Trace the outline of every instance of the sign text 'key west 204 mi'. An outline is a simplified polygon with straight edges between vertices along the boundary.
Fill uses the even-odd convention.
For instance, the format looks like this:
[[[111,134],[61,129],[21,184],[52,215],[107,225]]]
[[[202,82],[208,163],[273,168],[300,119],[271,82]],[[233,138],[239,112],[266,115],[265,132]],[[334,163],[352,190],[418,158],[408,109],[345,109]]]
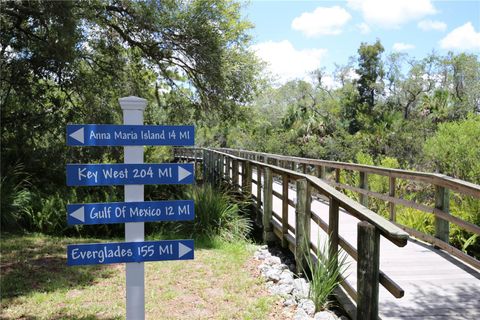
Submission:
[[[76,244],[67,246],[67,261],[70,266],[95,264],[126,263],[126,320],[140,320],[145,318],[144,269],[143,261],[186,260],[194,259],[194,241],[190,239],[182,240],[144,241],[144,222],[167,221],[185,221],[194,219],[194,204],[192,200],[144,201],[144,184],[194,184],[195,169],[193,164],[182,163],[145,164],[143,160],[144,153],[143,146],[194,146],[194,126],[143,126],[143,113],[148,101],[137,97],[119,98],[120,105],[123,111],[124,125],[98,124],[75,124],[67,125],[66,141],[68,146],[124,146],[124,164],[66,164],[67,186],[98,186],[125,185],[125,202],[76,204],[70,204],[67,208],[68,225],[125,223],[125,242],[84,244]]]

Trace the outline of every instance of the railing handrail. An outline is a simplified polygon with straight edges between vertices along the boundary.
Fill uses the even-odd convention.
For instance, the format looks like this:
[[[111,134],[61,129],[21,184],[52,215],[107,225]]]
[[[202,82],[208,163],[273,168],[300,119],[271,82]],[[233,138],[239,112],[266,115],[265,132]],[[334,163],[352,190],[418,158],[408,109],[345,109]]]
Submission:
[[[455,224],[466,231],[480,235],[480,226],[450,214],[449,203],[449,190],[456,192],[461,196],[465,195],[480,198],[480,186],[475,184],[450,177],[442,174],[420,172],[398,169],[392,169],[366,165],[286,156],[246,150],[225,148],[215,148],[214,150],[234,156],[242,155],[237,159],[259,160],[262,164],[271,158],[274,164],[278,166],[278,160],[283,162],[282,166],[292,165],[292,170],[283,168],[297,177],[305,177],[313,184],[314,175],[303,176],[300,172],[294,171],[294,164],[303,165],[303,173],[307,173],[307,165],[313,165],[317,171],[316,175],[320,177],[322,182],[326,183],[336,191],[341,189],[352,191],[360,195],[360,201],[366,208],[369,197],[390,203],[389,204],[390,221],[410,235],[439,247],[465,262],[480,269],[480,261],[473,257],[449,244],[449,223]],[[396,207],[399,205],[422,211],[433,215],[435,219],[435,235],[426,234],[396,222]],[[402,179],[425,182],[435,187],[435,204],[430,203],[423,203],[396,195],[396,178]],[[389,177],[389,190],[387,194],[368,189],[368,174],[376,174]],[[348,170],[352,172],[358,172],[360,176],[360,186],[341,183],[340,178],[340,170]],[[327,179],[326,168],[335,169],[335,180]],[[347,207],[352,200],[340,192],[337,194]],[[368,213],[373,213],[369,219],[375,219],[375,213],[369,209]],[[356,206],[351,211],[355,213]]]
[[[181,150],[174,156],[197,162],[198,150],[202,150],[203,174],[204,180],[215,183],[226,181],[232,184],[237,191],[242,191],[256,199],[257,209],[263,208],[257,216],[262,221],[264,242],[273,241],[276,235],[284,248],[289,248],[295,255],[297,272],[303,272],[306,264],[305,257],[312,254],[311,250],[316,248],[311,239],[310,226],[313,221],[318,228],[326,232],[330,242],[328,257],[335,257],[340,247],[357,262],[357,290],[340,275],[341,285],[345,291],[341,291],[343,296],[348,295],[349,299],[342,299],[342,303],[350,305],[352,300],[357,302],[357,319],[378,318],[378,285],[382,284],[391,294],[398,298],[404,296],[404,290],[384,273],[380,269],[380,236],[384,237],[401,248],[408,243],[409,235],[400,228],[334,188],[317,177],[278,166],[213,149],[193,149],[193,155]],[[343,208],[345,212],[359,219],[357,250],[339,235],[339,208]],[[329,199],[328,224],[311,207],[312,189]],[[293,202],[288,196],[289,182],[296,182],[297,201]],[[274,175],[281,176],[282,193],[273,190]],[[273,210],[273,196],[283,201],[280,215]],[[291,227],[288,216],[288,206],[295,207],[295,226]],[[255,197],[252,193],[251,184],[256,183],[257,193]],[[252,166],[258,171],[254,181]],[[308,247],[304,242],[308,238]]]
[[[431,173],[411,170],[397,169],[368,165],[351,163],[300,157],[290,156],[239,149],[225,148],[216,148],[213,150],[224,150],[234,152],[240,152],[259,155],[273,159],[285,161],[293,161],[306,164],[315,165],[325,165],[329,167],[350,170],[355,170],[368,173],[373,173],[385,176],[432,183],[433,184],[449,188],[449,189],[468,195],[480,198],[480,185],[438,173]]]
[[[328,197],[331,197],[338,201],[341,207],[345,209],[348,213],[363,221],[367,221],[379,229],[380,233],[386,238],[401,248],[406,245],[409,237],[408,233],[407,233],[393,223],[378,215],[369,209],[357,202],[347,196],[316,177],[273,165],[233,155],[228,153],[222,152],[217,149],[201,148],[203,149],[215,151],[219,154],[241,161],[247,161],[256,165],[270,168],[272,171],[285,173],[297,179],[306,179],[319,191]]]

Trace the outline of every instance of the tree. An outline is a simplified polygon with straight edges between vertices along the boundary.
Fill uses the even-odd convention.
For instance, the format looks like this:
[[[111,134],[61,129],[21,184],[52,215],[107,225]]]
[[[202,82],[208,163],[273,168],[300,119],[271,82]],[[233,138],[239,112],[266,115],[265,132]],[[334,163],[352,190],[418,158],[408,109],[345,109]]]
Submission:
[[[355,72],[360,76],[356,83],[359,94],[359,101],[366,109],[364,113],[371,114],[375,105],[377,95],[383,93],[383,79],[384,75],[383,64],[381,59],[381,55],[384,50],[384,48],[378,39],[373,45],[369,45],[363,42],[358,50],[359,57],[358,58],[358,67]]]
[[[248,48],[250,39],[246,32],[251,25],[240,17],[240,4],[229,1],[201,0],[182,2],[172,0],[122,1],[93,0],[86,2],[10,1],[1,3],[1,73],[0,103],[2,123],[2,172],[8,172],[8,167],[17,161],[25,164],[34,179],[39,178],[45,182],[63,185],[63,166],[67,152],[64,146],[64,128],[67,122],[106,123],[119,122],[118,98],[127,95],[139,95],[157,103],[151,104],[147,113],[147,122],[191,122],[197,119],[234,119],[243,105],[250,100],[256,89],[257,63]],[[68,150],[68,156],[77,159],[99,160],[103,157],[119,160],[121,154],[113,149],[105,156],[103,150]]]

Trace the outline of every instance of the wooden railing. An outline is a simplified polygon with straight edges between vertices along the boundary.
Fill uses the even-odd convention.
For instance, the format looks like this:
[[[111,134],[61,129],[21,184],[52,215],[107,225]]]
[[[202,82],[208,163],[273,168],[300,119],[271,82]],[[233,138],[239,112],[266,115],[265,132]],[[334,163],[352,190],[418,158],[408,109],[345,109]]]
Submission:
[[[329,236],[329,255],[335,257],[340,247],[357,262],[357,284],[356,289],[346,281],[341,282],[342,290],[338,290],[337,295],[345,307],[352,299],[356,304],[356,310],[347,307],[348,314],[357,319],[378,319],[378,300],[379,284],[385,287],[394,297],[401,298],[404,294],[403,289],[379,269],[380,241],[381,236],[389,240],[400,248],[406,245],[409,237],[407,233],[389,221],[383,218],[315,176],[267,163],[266,159],[252,159],[252,154],[247,153],[235,155],[218,150],[190,148],[175,149],[175,158],[196,161],[203,160],[203,179],[214,184],[225,180],[239,190],[251,196],[256,202],[258,215],[257,220],[262,222],[264,242],[273,241],[277,237],[285,248],[289,248],[295,255],[297,271],[302,272],[305,265],[306,254],[313,255],[316,251],[316,244],[311,241],[311,223],[315,223]],[[339,235],[339,209],[359,219],[358,230],[357,249]],[[317,212],[312,211],[311,202],[314,193],[327,197],[329,204],[328,222],[322,220]],[[273,196],[282,200],[282,212],[273,212]],[[295,227],[288,224],[289,206],[295,207]],[[296,201],[288,197],[289,185],[294,183],[296,187]],[[280,184],[282,189],[281,193],[274,190],[274,183]],[[256,185],[256,194],[252,194],[252,185]]]
[[[480,268],[480,261],[449,244],[449,237],[450,223],[456,224],[461,229],[480,236],[480,226],[451,215],[449,207],[451,191],[463,197],[469,196],[480,200],[480,186],[475,184],[440,174],[420,172],[349,163],[294,157],[250,151],[231,149],[216,149],[219,151],[231,154],[243,158],[271,164],[292,170],[313,174],[332,186],[340,190],[353,192],[359,195],[359,202],[368,207],[368,197],[388,203],[389,219],[394,223],[412,236],[427,242],[448,252],[454,256],[478,269]],[[396,210],[398,205],[418,210],[433,215],[435,220],[435,231],[434,236],[424,233],[412,228],[398,223],[396,215]],[[404,181],[423,184],[422,189],[426,190],[430,188],[432,196],[426,199],[432,204],[425,204],[425,201],[416,201],[405,199],[398,195],[400,191],[408,196],[408,190],[401,190],[401,181]],[[388,194],[377,192],[369,189],[368,180],[368,175],[376,175],[388,178]],[[340,176],[345,172],[356,173],[359,177],[358,185],[351,185],[341,182]],[[409,187],[405,184],[405,189]]]

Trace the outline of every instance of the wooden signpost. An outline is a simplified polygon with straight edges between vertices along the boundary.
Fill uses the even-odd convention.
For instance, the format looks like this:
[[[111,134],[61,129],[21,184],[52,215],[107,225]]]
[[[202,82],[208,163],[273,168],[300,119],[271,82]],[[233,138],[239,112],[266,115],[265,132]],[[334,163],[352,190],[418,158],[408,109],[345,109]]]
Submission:
[[[124,185],[125,191],[125,202],[105,203],[71,204],[67,206],[67,218],[69,225],[125,223],[125,242],[69,245],[67,249],[67,262],[70,266],[95,264],[126,263],[126,319],[145,319],[144,268],[143,261],[185,260],[194,259],[194,242],[190,239],[182,240],[144,241],[144,222],[194,220],[194,204],[192,200],[152,201],[144,202],[144,184],[192,184],[194,180],[194,168],[192,164],[143,164],[143,146],[187,146],[194,145],[194,126],[143,126],[143,112],[148,101],[137,97],[119,98],[120,105],[123,111],[124,125],[77,124],[67,125],[67,146],[124,146],[124,164],[67,164],[66,172],[67,186],[91,186]]]

